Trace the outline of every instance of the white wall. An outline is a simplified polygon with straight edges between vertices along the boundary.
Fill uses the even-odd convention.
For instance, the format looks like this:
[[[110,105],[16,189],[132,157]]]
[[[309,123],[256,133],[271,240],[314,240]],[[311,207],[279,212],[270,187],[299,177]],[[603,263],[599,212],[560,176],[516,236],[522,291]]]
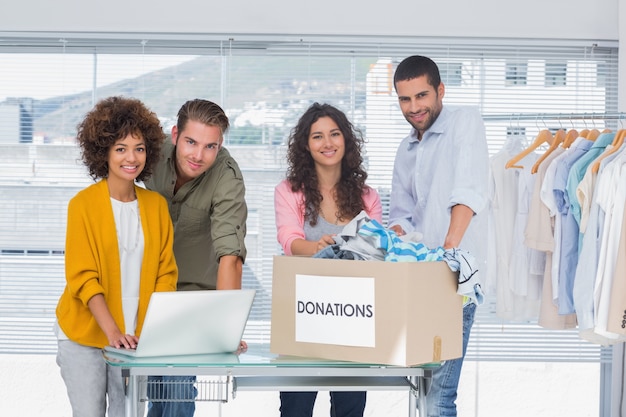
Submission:
[[[110,0],[106,1],[86,0],[21,0],[4,4],[0,13],[0,43],[4,32],[22,31],[65,32],[166,32],[172,34],[213,34],[228,35],[247,34],[388,36],[516,38],[614,41],[619,38],[618,0],[528,0],[522,1],[500,0],[389,0],[378,2],[371,0],[362,1],[320,0],[309,2],[289,0],[248,1],[236,0],[207,1],[189,0]]]

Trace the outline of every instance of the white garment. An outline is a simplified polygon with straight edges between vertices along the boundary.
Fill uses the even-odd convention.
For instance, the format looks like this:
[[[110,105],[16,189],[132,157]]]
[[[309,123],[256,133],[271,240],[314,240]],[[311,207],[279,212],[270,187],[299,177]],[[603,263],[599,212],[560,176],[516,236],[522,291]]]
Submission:
[[[518,138],[512,137],[507,139],[505,147],[490,158],[490,225],[489,230],[493,235],[493,243],[490,247],[488,264],[493,267],[489,271],[489,292],[495,280],[496,304],[496,316],[508,320],[527,320],[536,318],[539,310],[539,294],[540,286],[530,284],[532,296],[528,298],[529,290],[529,249],[523,243],[524,237],[523,233],[528,207],[529,196],[526,196],[530,184],[523,185],[520,199],[520,168],[505,168],[506,163],[525,148],[525,144]],[[519,164],[525,167],[524,170],[529,170],[538,158],[537,154],[531,153],[522,159]],[[539,274],[533,281],[537,282],[541,278]]]
[[[141,264],[143,259],[144,245],[144,238],[141,221],[139,216],[138,201],[122,202],[111,198],[118,239],[118,245],[121,263],[120,268],[122,283],[122,300],[125,329],[121,330],[126,334],[134,335],[136,330],[140,280]]]
[[[610,298],[620,236],[624,210],[626,202],[626,151],[606,166],[602,176],[607,175],[606,187],[603,187],[602,192],[598,197],[598,202],[605,212],[605,220],[594,292],[595,326],[594,332],[599,335],[615,341],[616,342],[626,340],[620,335],[607,331]]]
[[[554,182],[556,169],[559,163],[567,154],[567,150],[554,158],[548,167],[542,184],[540,194],[541,200],[549,210],[550,216],[554,218],[554,246],[552,260],[552,266],[551,275],[553,300],[556,304],[558,300],[558,285],[561,231],[561,216],[557,216],[558,210],[553,191]]]
[[[589,214],[590,207],[592,203],[593,191],[597,181],[597,173],[592,173],[592,167],[596,164],[590,163],[582,180],[579,184],[576,190],[577,199],[581,207],[581,213],[580,232],[583,233],[585,232]],[[613,152],[613,153],[603,158],[601,162],[601,166],[606,164],[613,160],[622,152],[626,149],[626,144],[622,144],[620,148],[615,152],[612,151],[614,145],[608,144],[603,153],[599,158],[603,156],[607,152]]]
[[[604,215],[597,202],[598,193],[600,188],[604,187],[602,177],[602,171],[600,171],[593,189],[592,200],[585,232],[582,239],[581,252],[577,265],[573,289],[573,299],[577,317],[580,337],[586,340],[605,344],[604,340],[599,341],[594,339],[593,330],[595,326],[594,309],[594,297],[593,295],[598,264],[598,259],[603,228],[602,223]]]
[[[518,174],[517,197],[517,208],[514,225],[511,258],[509,273],[509,286],[514,293],[523,297],[529,302],[528,306],[536,307],[538,312],[538,301],[540,300],[542,279],[545,265],[545,255],[524,245],[524,232],[528,219],[528,214],[535,180],[535,176],[531,173],[531,169],[538,158],[536,154],[531,154],[522,159],[524,168],[519,170]]]
[[[594,293],[595,283],[599,262],[599,255],[604,227],[605,213],[598,203],[598,196],[599,190],[605,190],[608,185],[604,182],[611,180],[604,173],[605,168],[623,152],[624,148],[608,156],[601,161],[600,168],[593,183],[588,219],[583,236],[579,259],[576,270],[573,290],[574,304],[578,320],[580,337],[590,342],[604,345],[612,343],[611,339],[599,335],[594,332],[595,324],[595,300]]]

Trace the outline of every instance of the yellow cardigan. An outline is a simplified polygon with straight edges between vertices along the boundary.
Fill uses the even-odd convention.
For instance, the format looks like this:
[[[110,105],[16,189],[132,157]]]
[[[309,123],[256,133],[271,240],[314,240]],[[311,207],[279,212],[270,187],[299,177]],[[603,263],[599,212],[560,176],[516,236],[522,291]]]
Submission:
[[[81,191],[69,201],[65,253],[66,287],[59,300],[56,311],[59,326],[69,339],[79,344],[101,348],[109,344],[107,338],[87,306],[89,299],[97,294],[103,294],[109,309],[120,330],[125,333],[122,305],[120,261],[115,222],[106,179]],[[141,269],[136,335],[140,335],[150,296],[154,291],[176,291],[178,272],[173,252],[173,229],[166,201],[160,194],[135,186],[145,245]]]

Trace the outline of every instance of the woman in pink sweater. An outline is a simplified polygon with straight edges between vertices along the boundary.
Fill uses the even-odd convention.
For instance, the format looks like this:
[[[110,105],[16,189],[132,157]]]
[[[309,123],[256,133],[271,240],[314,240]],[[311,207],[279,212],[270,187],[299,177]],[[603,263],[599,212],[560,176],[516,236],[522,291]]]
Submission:
[[[290,136],[287,155],[289,164],[286,179],[275,188],[275,205],[278,240],[286,255],[313,255],[325,247],[334,243],[333,237],[363,209],[370,218],[382,222],[382,209],[379,195],[376,191],[365,184],[368,175],[363,168],[363,140],[360,133],[349,121],[344,113],[331,105],[314,103],[302,116]],[[282,417],[311,417],[318,392],[280,392],[281,402],[280,411]],[[337,417],[362,417],[366,400],[366,392],[331,392],[331,415]]]

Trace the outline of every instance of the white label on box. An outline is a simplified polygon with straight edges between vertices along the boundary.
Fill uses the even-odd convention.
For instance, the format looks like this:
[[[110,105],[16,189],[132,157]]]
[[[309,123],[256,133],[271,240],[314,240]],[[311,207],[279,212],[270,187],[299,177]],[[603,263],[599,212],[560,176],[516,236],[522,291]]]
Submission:
[[[353,278],[304,275],[296,274],[295,290],[296,300],[295,341],[302,342],[367,347],[375,347],[375,278],[361,277]]]

